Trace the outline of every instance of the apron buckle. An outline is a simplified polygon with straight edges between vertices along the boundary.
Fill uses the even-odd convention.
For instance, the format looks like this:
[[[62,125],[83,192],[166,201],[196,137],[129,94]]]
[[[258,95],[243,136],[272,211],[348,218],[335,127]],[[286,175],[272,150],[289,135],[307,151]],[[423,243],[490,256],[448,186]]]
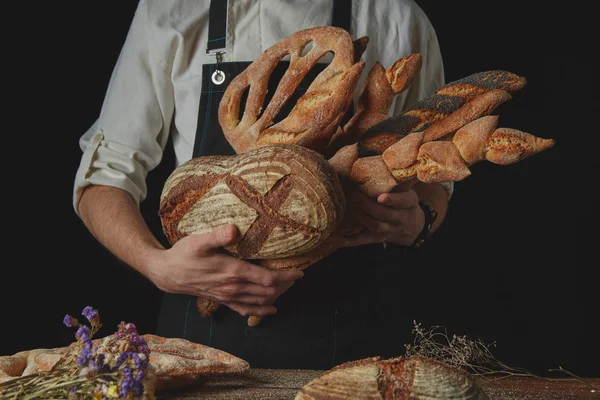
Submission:
[[[217,85],[221,85],[225,80],[226,76],[224,72],[220,69],[220,65],[222,61],[222,55],[227,52],[226,51],[221,49],[213,52],[207,52],[208,55],[214,55],[216,58],[216,69],[214,73],[212,74],[211,79],[213,83]]]

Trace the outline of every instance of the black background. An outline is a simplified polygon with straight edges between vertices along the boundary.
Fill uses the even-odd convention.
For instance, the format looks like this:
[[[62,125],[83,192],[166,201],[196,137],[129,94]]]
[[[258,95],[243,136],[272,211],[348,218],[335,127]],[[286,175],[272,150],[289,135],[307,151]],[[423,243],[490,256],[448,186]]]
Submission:
[[[428,245],[403,282],[398,282],[398,295],[403,304],[399,311],[417,316],[424,326],[444,325],[450,332],[497,343],[493,353],[507,364],[550,376],[548,369],[560,366],[580,376],[600,376],[598,333],[598,284],[594,277],[594,225],[589,222],[597,207],[589,171],[597,166],[586,150],[592,148],[592,86],[593,78],[586,10],[572,10],[575,16],[555,14],[544,8],[521,9],[521,2],[444,2],[429,0],[418,2],[429,16],[438,34],[448,82],[479,71],[504,69],[528,78],[528,85],[497,110],[502,125],[556,140],[556,147],[514,165],[501,167],[486,162],[472,167],[473,176],[457,184],[446,222]],[[116,260],[90,236],[72,209],[72,184],[82,154],[77,141],[98,116],[108,82],[138,1],[96,2],[95,6],[67,1],[52,8],[6,12],[5,19],[13,17],[20,27],[6,35],[3,61],[5,68],[3,128],[4,182],[3,190],[4,258],[0,279],[2,283],[0,356],[31,348],[64,346],[72,340],[74,332],[61,324],[65,313],[76,315],[88,304],[100,310],[104,324],[101,334],[111,334],[121,320],[132,321],[144,333],[153,331],[160,298],[159,290]],[[158,227],[156,212],[162,179],[167,175],[169,165],[162,165],[150,174],[150,194],[142,206],[150,226]]]

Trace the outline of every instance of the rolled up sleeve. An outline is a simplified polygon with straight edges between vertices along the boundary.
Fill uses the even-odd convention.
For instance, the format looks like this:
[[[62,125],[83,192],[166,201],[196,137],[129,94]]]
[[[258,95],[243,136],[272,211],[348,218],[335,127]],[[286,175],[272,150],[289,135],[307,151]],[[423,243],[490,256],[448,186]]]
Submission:
[[[76,214],[83,190],[90,185],[102,185],[116,187],[126,191],[138,204],[145,199],[147,192],[146,178],[149,171],[159,164],[168,139],[170,122],[173,114],[172,86],[168,70],[169,62],[163,57],[158,57],[155,50],[150,48],[151,38],[149,31],[145,1],[139,2],[127,36],[111,77],[99,117],[87,132],[78,141],[83,154],[76,173],[73,191],[73,204]]]

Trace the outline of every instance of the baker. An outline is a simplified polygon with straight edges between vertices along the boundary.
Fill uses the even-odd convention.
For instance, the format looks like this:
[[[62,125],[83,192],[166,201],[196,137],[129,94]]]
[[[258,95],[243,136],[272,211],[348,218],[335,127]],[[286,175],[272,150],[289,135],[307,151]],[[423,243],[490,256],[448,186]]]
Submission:
[[[227,85],[267,48],[297,31],[311,27],[331,25],[348,30],[354,38],[368,36],[370,42],[363,56],[367,71],[377,60],[387,67],[402,56],[419,52],[424,60],[421,72],[408,90],[395,98],[389,114],[396,114],[444,85],[443,65],[435,31],[423,11],[411,0],[366,2],[358,1],[235,1],[215,0],[202,2],[141,0],[114,70],[98,120],[79,139],[83,153],[74,183],[74,209],[94,237],[117,257],[136,270],[165,293],[159,319],[157,334],[168,337],[181,337],[224,350],[249,362],[252,367],[327,369],[342,362],[375,355],[398,356],[411,331],[412,318],[402,295],[402,276],[419,265],[414,262],[418,257],[405,250],[438,228],[444,219],[453,184],[419,184],[407,192],[385,194],[374,200],[355,192],[349,200],[349,212],[355,213],[371,229],[347,241],[345,247],[304,271],[272,271],[225,254],[222,247],[236,240],[236,227],[226,225],[208,234],[187,236],[168,249],[161,245],[158,232],[151,232],[138,206],[147,196],[147,174],[159,164],[170,139],[178,165],[193,157],[235,154],[219,127],[217,109]],[[201,316],[195,307],[197,297],[211,299],[223,305],[207,319]],[[286,67],[284,59],[269,81],[272,94]],[[307,87],[301,84],[281,114],[285,115]],[[247,326],[247,315],[268,316],[258,327]],[[304,80],[309,83],[327,64],[323,59]]]

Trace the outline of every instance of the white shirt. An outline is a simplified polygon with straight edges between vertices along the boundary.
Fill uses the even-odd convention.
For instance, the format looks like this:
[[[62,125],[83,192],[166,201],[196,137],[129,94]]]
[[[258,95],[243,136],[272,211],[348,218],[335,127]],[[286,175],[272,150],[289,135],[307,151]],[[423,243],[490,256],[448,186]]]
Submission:
[[[177,166],[191,158],[196,132],[202,77],[202,65],[216,62],[214,56],[206,55],[210,0],[141,0],[112,75],[98,119],[79,140],[83,155],[75,177],[73,199],[76,212],[82,190],[89,185],[104,185],[118,187],[128,192],[138,204],[145,199],[147,192],[146,179],[148,172],[159,165],[168,137],[172,136]],[[411,0],[387,0],[367,1],[353,0],[352,6],[351,34],[354,39],[368,35],[369,43],[362,59],[366,64],[356,92],[357,98],[365,78],[375,61],[380,61],[386,69],[400,58],[417,52],[422,55],[423,66],[418,77],[408,90],[396,97],[389,113],[394,116],[423,98],[431,95],[445,83],[441,54],[435,31],[423,11]],[[223,61],[254,61],[266,49],[299,30],[331,24],[333,0],[229,0],[228,5],[226,51]],[[454,186],[449,182],[445,187],[451,195]]]

